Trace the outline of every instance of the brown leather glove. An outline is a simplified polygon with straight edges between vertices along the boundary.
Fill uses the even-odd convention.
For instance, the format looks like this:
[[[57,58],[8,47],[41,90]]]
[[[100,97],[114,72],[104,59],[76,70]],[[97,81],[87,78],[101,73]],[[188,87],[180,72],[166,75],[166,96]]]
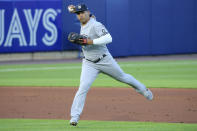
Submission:
[[[74,32],[70,32],[72,33],[69,33],[68,38],[69,41],[75,44],[82,45],[87,45],[88,43],[87,44],[88,40],[87,42],[87,37],[84,36]]]

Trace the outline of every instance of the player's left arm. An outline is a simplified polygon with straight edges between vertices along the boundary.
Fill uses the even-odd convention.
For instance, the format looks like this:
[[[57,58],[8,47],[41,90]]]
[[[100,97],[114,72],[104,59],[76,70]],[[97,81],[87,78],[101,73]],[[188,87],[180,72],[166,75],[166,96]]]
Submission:
[[[112,37],[111,36],[105,27],[105,26],[98,22],[93,26],[93,28],[95,32],[99,38],[93,39],[94,40],[88,39],[87,40],[88,45],[89,44],[100,45],[107,44],[112,42]]]
[[[99,37],[100,38],[93,39],[93,44],[98,45],[107,44],[112,42],[112,37],[111,36],[105,27],[105,26],[98,22],[98,23],[93,26],[95,27],[93,27],[95,32]]]
[[[112,38],[110,34],[107,34],[105,35],[93,40],[93,44],[98,45],[107,44],[112,42]]]
[[[98,23],[93,26],[93,28],[98,37],[98,38],[91,40],[93,39],[85,38],[81,38],[78,40],[78,35],[79,36],[81,35],[74,33],[74,37],[73,37],[70,36],[73,36],[71,32],[71,35],[69,35],[69,40],[74,43],[79,43],[81,45],[92,45],[92,44],[96,45],[100,45],[107,44],[112,42],[112,38],[108,31],[107,30],[102,24],[98,22]],[[71,41],[71,39],[75,39],[76,40]],[[76,36],[77,36],[77,37],[76,39],[75,37]]]

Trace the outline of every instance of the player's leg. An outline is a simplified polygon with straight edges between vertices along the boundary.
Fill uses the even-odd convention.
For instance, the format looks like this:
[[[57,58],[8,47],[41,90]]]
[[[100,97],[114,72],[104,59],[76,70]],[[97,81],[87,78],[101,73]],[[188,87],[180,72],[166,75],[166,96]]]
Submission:
[[[136,91],[141,94],[145,96],[148,100],[152,100],[153,99],[153,95],[151,91],[150,90],[146,88],[146,86],[134,78],[132,75],[124,73],[124,72],[120,67],[116,61],[110,56],[109,56],[105,62],[105,63],[109,63],[108,64],[104,64],[98,67],[102,68],[100,70],[104,73],[114,78],[119,81],[127,84],[135,88]]]
[[[71,118],[70,122],[72,125],[77,124],[78,121],[83,110],[84,105],[86,97],[86,96],[91,85],[96,78],[99,72],[99,71],[91,66],[84,60],[83,61],[81,75],[80,81],[80,85],[78,90],[74,98],[73,103],[71,109]]]

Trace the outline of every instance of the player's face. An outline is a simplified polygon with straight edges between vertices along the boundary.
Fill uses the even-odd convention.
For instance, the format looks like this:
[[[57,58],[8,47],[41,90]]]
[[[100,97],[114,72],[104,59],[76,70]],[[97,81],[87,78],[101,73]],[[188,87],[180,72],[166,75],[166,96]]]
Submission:
[[[77,17],[79,21],[83,24],[85,24],[89,21],[90,17],[90,12],[88,11],[85,11],[77,13]]]

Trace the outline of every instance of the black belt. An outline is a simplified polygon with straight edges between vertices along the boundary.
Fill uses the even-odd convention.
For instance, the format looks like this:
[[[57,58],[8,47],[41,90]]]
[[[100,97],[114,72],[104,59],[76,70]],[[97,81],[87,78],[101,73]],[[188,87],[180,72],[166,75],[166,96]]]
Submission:
[[[98,63],[101,59],[107,56],[106,54],[103,54],[101,57],[93,61],[94,60],[90,60],[85,58],[86,60],[94,63]]]

